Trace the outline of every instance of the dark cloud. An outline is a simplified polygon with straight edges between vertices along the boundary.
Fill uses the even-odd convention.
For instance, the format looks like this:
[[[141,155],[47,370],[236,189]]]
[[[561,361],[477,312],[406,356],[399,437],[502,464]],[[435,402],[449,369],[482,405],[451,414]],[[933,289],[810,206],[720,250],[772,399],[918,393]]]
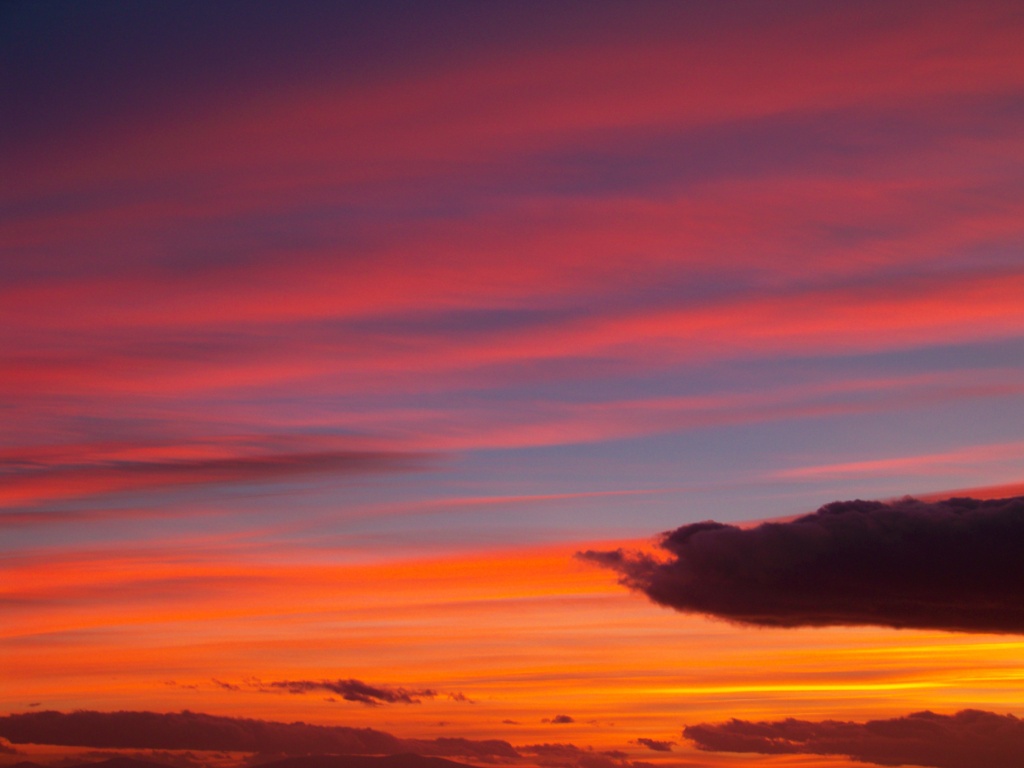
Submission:
[[[0,754],[20,754],[19,752],[7,739],[0,737]]]
[[[323,755],[296,757],[289,757],[262,764],[267,768],[473,768],[463,763],[455,762],[439,757],[430,757],[413,754],[384,756],[349,756]]]
[[[429,689],[408,690],[404,688],[395,688],[383,686],[373,686],[355,679],[341,679],[334,681],[325,680],[321,681],[300,680],[296,681],[278,681],[267,683],[266,688],[279,689],[295,694],[302,694],[315,691],[327,691],[337,694],[348,701],[358,702],[369,706],[391,703],[416,704],[421,702],[421,697],[432,698],[438,696],[437,691]]]
[[[569,715],[560,714],[550,718],[544,718],[541,722],[555,724],[567,724],[574,723],[575,719]]]
[[[142,757],[135,754],[129,754],[94,751],[62,759],[48,765],[53,768],[171,768],[168,764],[155,762],[149,759],[147,753],[142,753]]]
[[[636,743],[646,747],[654,751],[667,752],[672,751],[672,746],[677,743],[673,741],[664,741],[641,737],[636,739]]]
[[[586,754],[579,757],[575,763],[576,768],[624,768],[622,763],[602,754]]]
[[[682,734],[703,750],[768,754],[842,755],[858,761],[883,765],[919,765],[940,768],[1017,768],[1024,764],[1024,721],[1013,716],[975,710],[964,710],[950,716],[925,711],[898,718],[860,723],[832,721],[813,722],[791,719],[768,722],[753,722],[734,719],[726,723],[696,725],[685,728]]]
[[[358,755],[325,755],[291,756],[256,754],[248,757],[243,764],[249,766],[263,766],[267,768],[473,768],[463,763],[442,758],[410,754],[380,756]],[[225,753],[214,753],[210,755],[196,755],[190,752],[168,752],[114,753],[98,751],[87,753],[55,763],[62,768],[206,768],[225,760],[232,762],[232,756]],[[90,761],[82,764],[83,759]]]
[[[587,752],[574,744],[564,743],[543,743],[520,746],[518,750],[524,753],[545,757],[570,757],[574,758]]]
[[[408,753],[445,756],[498,757],[517,757],[518,753],[506,742],[498,740],[479,741],[454,738],[426,740],[404,740],[375,729],[288,723],[216,716],[185,711],[179,713],[78,711],[70,713],[44,711],[0,716],[0,736],[16,744],[26,743],[87,747],[103,749],[186,750],[246,752],[274,755],[342,754],[351,755],[390,755]]]
[[[708,521],[685,526],[663,535],[660,545],[671,557],[664,561],[643,553],[616,551],[579,553],[581,557],[619,572],[624,585],[676,610],[712,615],[740,623],[780,627],[844,625],[874,625],[972,632],[1020,633],[1024,631],[1024,497],[995,500],[959,498],[927,503],[910,498],[890,503],[860,500],[828,504],[814,513],[789,522],[767,523],[748,529]]]
[[[518,748],[521,753],[534,756],[537,764],[546,768],[630,768],[634,765],[625,760],[627,754],[618,750],[602,751],[595,751],[591,748],[582,748],[570,743],[542,743],[522,746]]]
[[[458,737],[442,737],[430,740],[406,739],[402,742],[408,751],[421,754],[441,756],[462,756],[481,760],[495,758],[516,758],[520,756],[517,750],[512,747],[508,742],[496,739],[474,740]]]
[[[85,768],[208,768],[210,762],[207,755],[198,755],[189,751],[168,751],[154,750],[126,753],[97,750],[75,755],[68,768],[81,768],[83,759]]]

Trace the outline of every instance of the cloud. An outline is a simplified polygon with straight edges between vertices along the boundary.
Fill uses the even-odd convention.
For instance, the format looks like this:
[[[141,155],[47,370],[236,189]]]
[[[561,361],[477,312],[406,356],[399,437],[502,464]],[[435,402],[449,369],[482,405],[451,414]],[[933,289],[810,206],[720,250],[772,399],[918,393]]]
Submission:
[[[617,750],[609,750],[595,751],[592,747],[582,748],[570,743],[544,743],[520,746],[518,750],[523,754],[533,756],[537,765],[547,768],[644,768],[650,764],[627,761],[628,753]]]
[[[541,722],[553,724],[567,724],[574,723],[575,719],[569,715],[560,714],[550,718],[544,718]]]
[[[405,471],[422,468],[426,455],[406,452],[371,450],[337,438],[308,435],[255,435],[204,438],[178,443],[127,444],[107,443],[47,447],[0,454],[0,468],[5,476],[0,495],[0,506],[29,506],[45,501],[186,486],[231,484],[278,481],[302,475]],[[32,521],[16,515],[9,521],[13,525]]]
[[[964,710],[952,715],[941,715],[926,711],[897,718],[862,723],[831,721],[814,722],[791,719],[768,722],[754,722],[734,719],[722,724],[702,724],[686,727],[682,733],[702,750],[767,754],[843,755],[858,761],[883,765],[913,764],[938,768],[1011,768],[1024,764],[1024,722],[1014,716],[975,710]]]
[[[574,758],[587,752],[574,744],[564,743],[542,743],[521,746],[519,751],[529,754],[545,757],[556,757],[563,758],[570,757]]]
[[[858,500],[828,504],[816,512],[788,522],[770,522],[749,529],[708,521],[684,526],[663,535],[659,546],[669,554],[668,559],[624,550],[579,553],[579,557],[619,572],[622,584],[676,610],[715,616],[739,623],[775,627],[866,625],[972,632],[1024,633],[1024,610],[1019,599],[1024,589],[1024,497],[986,500],[959,497],[930,503],[908,498],[889,503]]]
[[[647,738],[637,738],[635,742],[654,751],[667,752],[672,751],[672,746],[677,742],[671,741],[664,741]]]
[[[66,760],[69,768],[210,768],[211,762],[208,755],[197,755],[189,751],[173,751],[153,750],[127,753],[119,751],[96,750],[77,755]]]
[[[407,751],[423,754],[438,756],[463,756],[482,760],[496,758],[516,758],[520,756],[517,750],[505,741],[496,739],[474,740],[458,737],[442,737],[430,740],[406,739],[402,742]]]
[[[0,754],[20,754],[18,750],[11,744],[11,742],[4,738],[0,737]]]
[[[80,711],[69,713],[44,711],[0,716],[0,736],[16,744],[26,743],[88,747],[103,749],[189,750],[222,751],[293,755],[316,754],[399,754],[411,752],[426,755],[488,757],[519,757],[514,748],[505,741],[450,738],[426,740],[405,740],[375,729],[288,723],[217,716],[187,711],[166,714],[141,711],[100,712]]]
[[[294,694],[302,694],[314,691],[329,691],[337,694],[347,701],[357,702],[370,706],[375,706],[386,703],[396,703],[413,704],[420,703],[422,697],[433,698],[438,695],[437,691],[429,689],[408,690],[404,688],[394,688],[383,686],[373,686],[355,679],[340,679],[335,681],[324,680],[320,681],[301,680],[297,681],[276,681],[265,684],[267,688],[281,689]]]

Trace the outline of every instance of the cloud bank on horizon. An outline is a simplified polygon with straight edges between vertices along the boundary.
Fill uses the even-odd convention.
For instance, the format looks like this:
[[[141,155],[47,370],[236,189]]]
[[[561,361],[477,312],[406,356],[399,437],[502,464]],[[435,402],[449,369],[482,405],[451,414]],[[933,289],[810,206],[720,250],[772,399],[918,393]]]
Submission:
[[[580,557],[619,573],[622,584],[649,597],[654,602],[680,611],[705,614],[744,624],[773,627],[874,625],[967,632],[1024,633],[1024,556],[1024,496],[1005,499],[952,498],[931,503],[908,498],[892,502],[860,501],[835,502],[789,522],[769,522],[747,529],[710,521],[686,525],[663,535],[658,545],[668,556],[664,560],[645,553],[620,551],[582,551]]]
[[[434,739],[402,739],[378,729],[276,722],[246,718],[225,717],[187,711],[176,713],[159,713],[144,711],[99,712],[82,710],[69,713],[43,711],[0,716],[0,735],[14,744],[46,744],[103,748],[229,751],[275,754],[399,754],[405,752],[436,756],[491,757],[519,757],[518,752],[507,742],[493,739],[475,740],[454,737]]]
[[[790,719],[768,722],[757,722],[735,719],[725,723],[687,726],[682,733],[700,749],[711,752],[757,753],[764,755],[802,754],[809,755],[842,755],[860,762],[887,766],[914,765],[943,768],[1011,768],[1024,764],[1024,722],[1011,714],[1002,715],[978,710],[962,710],[950,716],[926,711],[895,718],[858,723],[828,720],[817,722]]]
[[[401,738],[377,729],[314,725],[218,716],[194,712],[162,713],[143,711],[98,712],[94,711],[59,712],[43,711],[0,716],[0,749],[7,743],[6,754],[19,754],[14,744],[59,745],[114,750],[138,750],[186,752],[184,765],[202,765],[202,759],[186,754],[191,751],[245,752],[254,755],[414,755],[453,757],[487,763],[532,762],[548,768],[646,768],[650,764],[628,760],[625,751],[584,748],[568,743],[525,744],[515,748],[505,740],[446,737],[431,739]]]
[[[387,755],[410,754],[453,757],[484,762],[535,762],[540,766],[584,768],[645,768],[649,763],[628,760],[625,751],[584,748],[568,743],[529,744],[515,747],[503,740],[476,740],[454,737],[434,739],[402,739],[374,729],[325,726],[215,716],[185,711],[180,713],[78,711],[71,713],[46,711],[0,716],[0,749],[9,755],[19,754],[15,745],[27,743],[61,745],[123,750],[240,752],[267,755]],[[1013,715],[977,710],[962,710],[949,716],[926,711],[903,716],[864,722],[786,719],[771,721],[732,720],[721,723],[703,723],[686,726],[681,734],[703,752],[838,756],[876,765],[917,765],[938,768],[1016,768],[1024,758],[1024,722]],[[638,737],[635,741],[655,752],[670,752],[677,742]],[[202,764],[201,758],[186,754],[188,765]]]

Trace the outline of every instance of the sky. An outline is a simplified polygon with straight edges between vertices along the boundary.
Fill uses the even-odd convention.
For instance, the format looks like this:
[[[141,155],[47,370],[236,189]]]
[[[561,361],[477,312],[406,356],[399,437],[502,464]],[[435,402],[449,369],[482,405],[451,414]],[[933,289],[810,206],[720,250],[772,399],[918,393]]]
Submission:
[[[868,764],[1003,768],[1024,763],[1021,683],[1024,485],[1024,9],[1019,2],[337,2],[74,2],[7,0],[0,10],[0,767],[27,759],[57,765],[124,752],[187,768],[233,768],[300,751],[417,752],[474,764],[557,768],[840,768]]]

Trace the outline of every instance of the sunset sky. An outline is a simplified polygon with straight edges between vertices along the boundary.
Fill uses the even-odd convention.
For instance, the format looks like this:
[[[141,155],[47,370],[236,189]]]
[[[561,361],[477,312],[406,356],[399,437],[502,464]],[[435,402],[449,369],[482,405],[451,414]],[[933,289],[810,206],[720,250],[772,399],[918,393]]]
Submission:
[[[105,757],[118,749],[181,766],[233,768],[260,754],[294,754],[289,742],[202,741],[210,724],[294,723],[381,731],[406,750],[470,763],[549,768],[831,768],[884,763],[1002,768],[1024,763],[1024,564],[1024,409],[1024,4],[1008,2],[436,2],[8,0],[0,11],[0,765]],[[857,499],[886,503],[847,506],[792,524],[826,504]],[[913,726],[933,734],[916,743],[884,740]],[[921,752],[947,736],[968,751]],[[87,713],[92,742],[71,734]],[[949,496],[994,501],[942,505]]]

